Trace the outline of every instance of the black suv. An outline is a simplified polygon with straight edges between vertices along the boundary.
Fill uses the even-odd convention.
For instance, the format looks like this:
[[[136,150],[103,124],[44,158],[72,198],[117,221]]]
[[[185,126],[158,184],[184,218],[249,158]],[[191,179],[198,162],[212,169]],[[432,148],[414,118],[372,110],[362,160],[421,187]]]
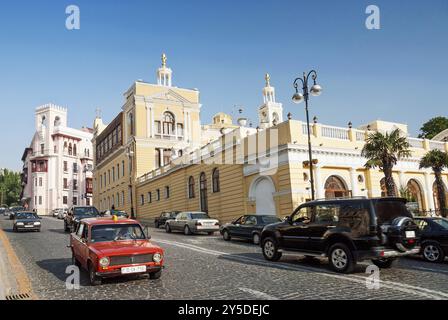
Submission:
[[[280,259],[283,251],[291,251],[307,256],[314,256],[327,257],[331,266],[336,272],[349,273],[353,271],[358,261],[371,259],[374,264],[381,268],[390,268],[397,257],[418,253],[419,229],[405,205],[406,199],[389,197],[387,198],[358,198],[323,200],[312,201],[302,204],[285,221],[269,225],[264,228],[261,235],[261,245],[264,257],[268,260],[275,261]]]
[[[77,228],[80,221],[87,218],[99,217],[101,216],[98,210],[93,206],[73,206],[68,212],[64,220],[64,232],[74,232]]]

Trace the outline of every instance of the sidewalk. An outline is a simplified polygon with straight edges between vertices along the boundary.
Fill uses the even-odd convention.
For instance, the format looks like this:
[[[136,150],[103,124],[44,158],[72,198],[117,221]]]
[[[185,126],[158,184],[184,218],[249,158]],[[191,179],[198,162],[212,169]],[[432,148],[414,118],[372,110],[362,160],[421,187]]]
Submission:
[[[0,229],[0,300],[6,300],[8,296],[13,299],[18,296],[27,295],[26,299],[30,298],[35,299],[36,298],[32,291],[30,282],[24,268],[15,253],[4,231]]]

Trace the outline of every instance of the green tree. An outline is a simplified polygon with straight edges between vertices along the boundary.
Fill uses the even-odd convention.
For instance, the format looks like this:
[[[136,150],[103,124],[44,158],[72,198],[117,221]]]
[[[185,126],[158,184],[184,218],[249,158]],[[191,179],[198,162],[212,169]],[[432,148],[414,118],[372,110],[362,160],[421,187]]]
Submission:
[[[11,171],[6,169],[0,171],[0,206],[5,204],[8,206],[14,205],[20,203],[21,183],[20,174],[16,172]]]
[[[420,168],[431,168],[435,174],[435,178],[437,189],[438,199],[440,206],[440,210],[443,217],[447,217],[448,213],[446,205],[446,199],[445,190],[442,179],[442,171],[446,168],[448,168],[448,153],[444,152],[440,150],[430,150],[420,161]]]
[[[400,136],[400,131],[397,129],[389,133],[384,134],[377,132],[368,135],[367,139],[362,151],[362,156],[368,159],[365,165],[366,168],[373,168],[378,167],[383,171],[385,178],[385,182],[388,196],[397,196],[395,191],[396,189],[395,183],[392,176],[392,171],[395,164],[402,158],[410,157],[411,155],[410,146],[405,137]]]
[[[424,138],[431,139],[439,133],[446,129],[448,129],[448,118],[446,117],[438,116],[440,117],[435,117],[424,123],[420,130],[422,134],[419,134],[419,138]]]

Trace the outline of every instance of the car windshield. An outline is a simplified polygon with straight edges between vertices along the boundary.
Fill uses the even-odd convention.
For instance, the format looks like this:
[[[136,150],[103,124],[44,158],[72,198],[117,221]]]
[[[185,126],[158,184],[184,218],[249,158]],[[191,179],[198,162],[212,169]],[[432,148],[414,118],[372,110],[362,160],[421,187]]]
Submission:
[[[23,212],[21,212],[16,214],[16,219],[37,219],[37,215],[33,213]]]
[[[269,224],[276,223],[281,221],[278,217],[274,216],[265,216],[261,217],[261,219],[264,224]]]
[[[377,213],[378,224],[382,224],[386,222],[391,222],[397,217],[401,216],[412,217],[406,206],[404,202],[397,200],[389,200],[379,200],[375,205],[376,215]]]
[[[91,241],[96,243],[101,242],[119,241],[128,240],[142,240],[147,239],[140,225],[136,224],[112,224],[110,225],[100,225],[92,227],[91,237]]]
[[[21,207],[14,207],[10,210],[14,212],[22,211],[25,209]]]
[[[448,230],[448,219],[438,218],[440,219],[434,219],[433,221],[439,225],[444,229]]]
[[[191,213],[190,216],[191,214],[191,219],[210,219],[210,217],[205,213]]]
[[[99,213],[95,207],[78,207],[74,208],[74,212],[73,210],[75,216],[78,215],[90,215],[95,216],[99,215]]]

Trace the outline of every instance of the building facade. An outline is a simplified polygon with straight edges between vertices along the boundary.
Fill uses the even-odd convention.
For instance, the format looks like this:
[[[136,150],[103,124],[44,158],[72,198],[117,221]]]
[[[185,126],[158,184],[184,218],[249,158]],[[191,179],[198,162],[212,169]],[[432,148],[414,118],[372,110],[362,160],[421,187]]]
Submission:
[[[247,213],[278,215],[282,217],[291,214],[296,207],[311,198],[306,123],[292,119],[291,114],[284,120],[282,104],[276,101],[275,89],[271,84],[271,78],[267,73],[262,91],[262,102],[258,109],[259,123],[257,128],[246,127],[246,119],[242,117],[234,125],[231,116],[219,112],[209,125],[200,125],[200,110],[199,91],[172,87],[172,71],[166,65],[166,56],[162,57],[162,66],[157,73],[157,83],[153,84],[137,81],[125,94],[125,103],[120,114],[107,127],[100,118],[95,120],[95,132],[93,141],[95,150],[94,202],[102,211],[113,207],[130,212],[139,219],[150,221],[162,212],[175,210],[204,211],[225,223]],[[374,121],[358,128],[348,127],[344,128],[321,124],[316,121],[311,125],[316,198],[332,198],[354,196],[376,197],[385,195],[384,174],[378,169],[367,169],[361,151],[369,134],[375,132],[389,132],[398,128],[411,145],[412,157],[400,160],[394,168],[393,177],[397,187],[397,194],[408,198],[410,210],[433,212],[439,208],[434,174],[429,170],[419,170],[419,160],[429,150],[438,149],[448,152],[448,142],[409,137],[407,125],[383,121]],[[443,173],[443,182],[448,186],[448,175]]]
[[[22,158],[23,165],[22,180],[22,204],[30,210],[35,210],[42,215],[49,215],[54,208],[68,208],[73,205],[91,205],[93,194],[93,178],[92,174],[93,166],[92,130],[87,128],[74,129],[67,126],[67,109],[52,104],[48,104],[37,108],[35,112],[35,126],[36,130],[29,147],[25,149]]]
[[[136,205],[135,192],[135,182],[138,177],[149,171],[165,166],[173,158],[181,156],[185,150],[192,150],[201,146],[201,129],[199,115],[201,107],[198,90],[179,88],[172,85],[172,70],[167,67],[166,55],[162,55],[162,65],[157,71],[157,80],[155,84],[137,81],[124,94],[125,101],[120,114],[106,126],[100,118],[95,119],[93,145],[95,152],[95,159],[94,182],[95,187],[94,204],[102,211],[114,208],[133,213]]]

